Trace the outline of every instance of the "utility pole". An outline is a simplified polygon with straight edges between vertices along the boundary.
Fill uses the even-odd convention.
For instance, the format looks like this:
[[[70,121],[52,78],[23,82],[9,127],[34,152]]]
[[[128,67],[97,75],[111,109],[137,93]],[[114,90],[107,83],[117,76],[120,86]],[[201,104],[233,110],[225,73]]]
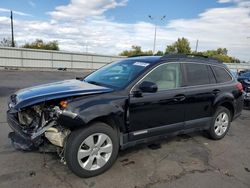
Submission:
[[[86,39],[85,43],[86,45],[85,44],[86,52],[87,54],[88,52],[88,41]]]
[[[198,41],[197,39],[196,44],[195,52],[197,52],[199,43],[199,39]]]
[[[153,49],[153,54],[155,54],[156,43],[157,29],[157,18],[155,18],[150,15],[148,16],[150,20],[151,18],[152,22],[153,20],[155,25],[154,40]],[[162,21],[167,17],[165,15],[161,17],[160,20],[161,21]]]
[[[250,37],[245,37],[248,39],[250,39]],[[249,62],[250,64],[250,61]]]
[[[15,47],[14,37],[13,24],[13,14],[11,10],[11,17],[10,15],[11,21],[11,26],[12,40],[12,47]]]

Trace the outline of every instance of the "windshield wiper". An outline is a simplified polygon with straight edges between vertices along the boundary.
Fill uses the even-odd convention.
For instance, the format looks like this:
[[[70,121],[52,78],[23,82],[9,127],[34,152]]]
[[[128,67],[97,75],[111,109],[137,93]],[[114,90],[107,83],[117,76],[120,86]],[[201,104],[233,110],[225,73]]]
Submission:
[[[84,80],[85,82],[96,85],[101,86],[102,86],[102,84],[98,82],[94,81],[88,81]]]
[[[77,80],[83,81],[84,79],[84,77],[76,77],[76,81]]]

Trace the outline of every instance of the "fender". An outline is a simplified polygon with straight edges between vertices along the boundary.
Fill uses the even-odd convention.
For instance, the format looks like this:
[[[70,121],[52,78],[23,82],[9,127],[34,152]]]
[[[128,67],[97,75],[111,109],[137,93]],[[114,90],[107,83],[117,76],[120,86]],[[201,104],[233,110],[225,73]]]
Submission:
[[[69,103],[69,107],[59,116],[58,121],[59,124],[70,129],[74,129],[86,126],[89,123],[95,120],[103,118],[108,118],[112,119],[119,128],[121,132],[122,132],[126,131],[125,122],[125,106],[127,98],[128,97],[119,97],[110,99],[104,98],[106,99],[102,98],[92,97],[94,98],[73,101]]]
[[[214,114],[218,106],[219,106],[224,103],[230,103],[228,104],[232,105],[233,109],[233,113],[235,113],[235,106],[236,106],[234,97],[232,93],[226,93],[222,95],[218,95],[215,99],[213,105],[213,114]]]

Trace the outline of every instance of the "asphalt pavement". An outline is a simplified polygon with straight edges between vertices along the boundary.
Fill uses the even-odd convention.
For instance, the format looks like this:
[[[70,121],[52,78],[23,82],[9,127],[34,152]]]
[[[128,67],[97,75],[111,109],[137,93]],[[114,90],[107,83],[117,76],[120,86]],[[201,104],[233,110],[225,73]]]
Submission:
[[[40,84],[66,79],[73,79],[77,76],[83,76],[81,72],[66,72],[55,71],[51,72],[29,71],[18,71],[0,70],[0,188],[45,188],[49,187],[72,188],[83,188],[87,187],[100,188],[109,188],[113,187],[122,188],[146,187],[161,188],[171,187],[180,188],[246,188],[250,188],[250,110],[244,110],[242,114],[237,120],[232,123],[227,136],[223,139],[218,141],[214,141],[207,138],[203,132],[199,132],[170,138],[162,141],[159,149],[153,150],[145,145],[143,145],[128,149],[119,153],[119,157],[112,168],[103,174],[96,177],[85,179],[76,176],[64,165],[60,161],[57,155],[34,152],[26,152],[16,151],[12,146],[8,137],[9,128],[6,122],[7,99],[9,95],[19,89]]]

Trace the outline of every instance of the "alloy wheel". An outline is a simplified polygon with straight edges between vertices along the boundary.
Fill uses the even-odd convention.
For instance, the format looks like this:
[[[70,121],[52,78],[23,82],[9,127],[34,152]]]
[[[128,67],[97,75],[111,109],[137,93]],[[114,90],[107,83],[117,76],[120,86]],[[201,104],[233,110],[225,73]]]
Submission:
[[[81,167],[86,170],[95,170],[99,169],[105,165],[108,161],[111,156],[113,148],[112,140],[111,140],[109,136],[103,133],[96,133],[89,136],[83,141],[78,150],[78,154],[77,155],[78,161]]]
[[[215,133],[218,137],[219,136],[223,135],[226,131],[228,127],[229,123],[229,117],[227,113],[223,112],[221,113],[217,116],[217,117],[215,121],[214,130],[215,128]]]

